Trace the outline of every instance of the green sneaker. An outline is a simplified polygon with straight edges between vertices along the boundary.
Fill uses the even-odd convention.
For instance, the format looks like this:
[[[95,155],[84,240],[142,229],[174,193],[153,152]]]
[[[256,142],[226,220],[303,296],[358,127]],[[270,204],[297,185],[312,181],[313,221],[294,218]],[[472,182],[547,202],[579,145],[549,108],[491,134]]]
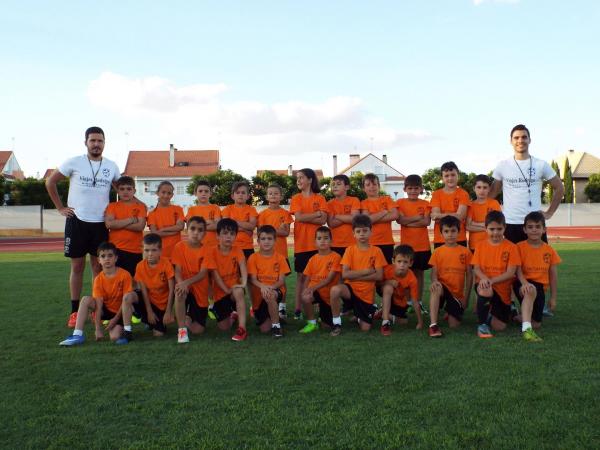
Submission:
[[[209,319],[214,320],[216,320],[216,314],[215,316],[214,312],[212,308],[209,308],[208,311],[208,315]]]
[[[141,322],[141,318],[137,317],[136,315],[132,315],[131,319],[131,323],[134,324],[140,324]]]
[[[524,340],[532,342],[542,342],[543,340],[542,338],[538,336],[532,328],[528,329],[522,333],[523,337]]]
[[[299,333],[306,334],[316,331],[319,328],[317,324],[309,323],[307,323],[300,331],[299,329]]]

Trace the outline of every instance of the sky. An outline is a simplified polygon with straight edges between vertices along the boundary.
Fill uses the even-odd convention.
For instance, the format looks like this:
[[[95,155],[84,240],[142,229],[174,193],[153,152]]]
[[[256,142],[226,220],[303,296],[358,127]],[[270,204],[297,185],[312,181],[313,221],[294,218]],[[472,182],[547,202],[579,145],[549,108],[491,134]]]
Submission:
[[[347,165],[349,153],[387,155],[389,164],[407,176],[453,159],[464,172],[489,172],[499,160],[513,155],[508,136],[513,125],[524,122],[531,131],[531,154],[549,160],[571,149],[600,154],[600,60],[598,56],[600,1],[515,0],[313,1],[78,1],[40,2],[3,0],[0,18],[0,150],[13,150],[26,176],[35,176],[73,156],[84,153],[84,129],[95,124],[103,128],[106,136],[105,156],[124,168],[129,150],[167,150],[170,143],[181,150],[219,148],[222,167],[251,177],[257,170],[311,167],[332,175],[332,155],[337,154],[339,169]]]

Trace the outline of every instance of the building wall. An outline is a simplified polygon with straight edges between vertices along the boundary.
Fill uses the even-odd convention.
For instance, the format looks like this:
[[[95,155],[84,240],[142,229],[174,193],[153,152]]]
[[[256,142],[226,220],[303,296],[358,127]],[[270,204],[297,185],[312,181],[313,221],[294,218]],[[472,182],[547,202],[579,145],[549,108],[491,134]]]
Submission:
[[[391,182],[381,183],[381,187],[393,200],[397,200],[405,197],[404,192],[404,184],[403,180],[398,182]]]
[[[158,185],[165,179],[134,177],[136,184],[136,196],[150,208],[155,206],[158,200],[156,193]],[[172,203],[183,207],[187,207],[195,204],[195,197],[186,193],[186,189],[191,181],[191,178],[179,178],[177,179],[168,179],[173,185],[175,190]]]
[[[388,165],[387,165],[373,157],[367,157],[361,161],[344,173],[349,176],[355,173],[360,172],[364,174],[369,173],[373,173],[379,176],[381,175],[390,176],[399,176],[400,174]]]
[[[575,197],[574,202],[577,203],[588,203],[588,197],[585,195],[584,190],[589,180],[585,179],[575,179],[574,182],[574,191]]]

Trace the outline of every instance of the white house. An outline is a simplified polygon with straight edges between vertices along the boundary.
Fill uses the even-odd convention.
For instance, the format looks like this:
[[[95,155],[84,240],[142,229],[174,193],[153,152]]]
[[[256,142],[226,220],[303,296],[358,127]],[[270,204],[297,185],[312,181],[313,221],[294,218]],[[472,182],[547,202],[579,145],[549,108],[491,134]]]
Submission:
[[[375,174],[379,178],[381,189],[385,191],[392,199],[396,200],[404,197],[404,182],[405,176],[399,171],[388,165],[386,155],[382,155],[381,159],[370,153],[361,158],[359,154],[349,154],[349,166],[338,172],[337,169],[337,155],[333,155],[334,165],[334,174],[343,174],[349,177],[359,172],[363,174],[371,173]]]
[[[4,176],[5,179],[10,180],[24,180],[24,173],[20,167],[15,155],[13,151],[0,151],[0,174]]]

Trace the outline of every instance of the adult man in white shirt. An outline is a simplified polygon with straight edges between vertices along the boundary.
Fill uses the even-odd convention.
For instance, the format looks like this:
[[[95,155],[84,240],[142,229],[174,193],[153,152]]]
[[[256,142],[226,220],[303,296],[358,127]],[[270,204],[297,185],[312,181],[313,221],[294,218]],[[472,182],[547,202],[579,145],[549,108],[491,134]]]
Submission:
[[[529,146],[531,141],[529,131],[525,125],[518,124],[511,131],[511,142],[514,152],[513,157],[500,162],[494,170],[492,175],[495,180],[489,194],[490,198],[495,198],[502,189],[503,196],[503,210],[507,223],[505,237],[514,243],[522,241],[527,239],[523,229],[524,218],[529,212],[541,210],[546,220],[550,219],[560,204],[564,193],[564,187],[559,177],[548,163],[529,154]],[[553,189],[553,197],[547,211],[542,211],[541,194],[544,181],[549,181]],[[544,236],[544,241],[548,239]]]
[[[87,154],[68,159],[46,180],[46,187],[49,195],[60,214],[66,217],[64,254],[71,259],[71,267],[69,283],[72,311],[67,325],[74,328],[81,294],[85,266],[86,254],[90,253],[90,264],[94,279],[101,269],[97,261],[97,246],[108,239],[108,232],[104,223],[104,213],[108,204],[111,186],[121,176],[116,164],[102,156],[105,144],[104,131],[98,127],[89,127],[85,134],[85,143]],[[68,177],[70,180],[67,206],[63,205],[57,190],[57,182]]]

